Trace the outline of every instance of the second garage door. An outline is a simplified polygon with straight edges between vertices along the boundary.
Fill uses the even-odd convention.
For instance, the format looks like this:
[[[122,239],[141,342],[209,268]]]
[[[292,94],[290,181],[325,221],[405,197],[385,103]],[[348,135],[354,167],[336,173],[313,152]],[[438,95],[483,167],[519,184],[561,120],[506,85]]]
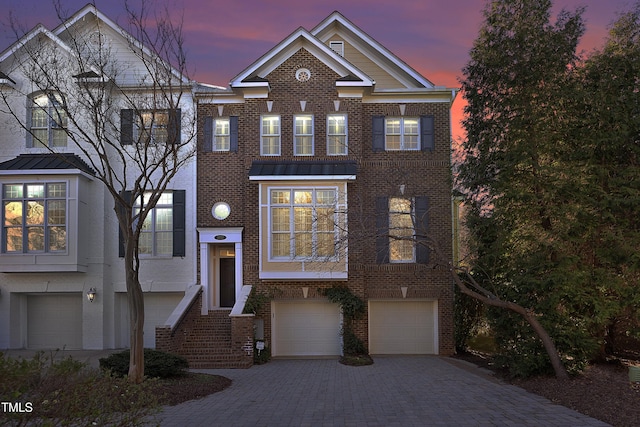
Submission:
[[[291,301],[283,302],[279,301],[272,304],[272,312],[273,356],[329,356],[340,355],[341,351],[340,324],[341,320],[339,306],[325,301]]]
[[[402,300],[398,301],[369,301],[369,342],[371,354],[437,354],[437,303],[433,301],[415,301]]]
[[[27,347],[33,349],[63,349],[70,350],[82,348],[82,293],[70,293],[68,294],[38,295],[27,295]]]

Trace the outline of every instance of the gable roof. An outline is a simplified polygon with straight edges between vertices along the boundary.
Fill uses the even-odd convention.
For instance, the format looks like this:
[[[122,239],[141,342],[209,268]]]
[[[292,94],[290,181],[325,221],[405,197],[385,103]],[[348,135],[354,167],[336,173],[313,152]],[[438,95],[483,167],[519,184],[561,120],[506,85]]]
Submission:
[[[327,46],[305,29],[300,27],[286,38],[231,80],[230,87],[248,87],[263,86],[269,84],[264,77],[294,54],[301,48],[304,48],[323,62],[342,77],[351,76],[349,80],[352,84],[356,82],[361,86],[372,86],[376,83],[362,71]]]
[[[0,54],[0,63],[15,53],[38,35],[43,35],[48,38],[68,52],[72,52],[71,48],[63,39],[64,32],[68,30],[76,24],[84,19],[87,15],[93,15],[101,22],[139,49],[149,58],[155,58],[159,57],[137,39],[97,9],[94,5],[90,3],[85,6],[59,25],[53,30],[49,30],[41,24],[36,25],[33,29],[24,35],[1,53]],[[181,73],[174,67],[163,60],[174,76],[184,83],[188,83],[189,79]],[[78,76],[87,73],[94,73],[97,77],[100,74],[92,67],[88,70],[83,70]]]
[[[366,71],[338,53],[327,45],[336,36],[348,43],[354,49],[358,56],[375,65],[375,72],[382,76],[388,76],[398,82],[397,90],[432,90],[437,89],[434,84],[371,37],[336,10],[310,31],[300,27],[231,80],[230,88],[253,87],[268,87],[268,82],[265,76],[303,47],[332,69],[340,76],[336,81],[337,86],[375,87],[375,78]]]
[[[312,35],[324,43],[328,41],[332,36],[338,33],[347,40],[353,46],[367,56],[375,60],[377,64],[390,74],[407,84],[417,84],[425,88],[433,88],[434,84],[415,70],[370,36],[346,18],[339,11],[335,11],[310,31]]]

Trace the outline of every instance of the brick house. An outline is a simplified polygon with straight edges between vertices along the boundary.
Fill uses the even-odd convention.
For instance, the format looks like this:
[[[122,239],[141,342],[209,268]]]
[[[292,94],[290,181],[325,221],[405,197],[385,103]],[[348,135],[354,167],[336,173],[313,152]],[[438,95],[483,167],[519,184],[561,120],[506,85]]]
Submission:
[[[339,308],[322,296],[321,288],[344,285],[367,303],[367,314],[356,324],[356,332],[372,354],[453,354],[453,289],[449,274],[423,241],[427,234],[437,241],[448,258],[452,258],[452,211],[450,161],[450,108],[457,91],[434,85],[336,11],[311,30],[299,28],[231,80],[229,88],[201,85],[195,92],[198,113],[197,216],[201,292],[185,310],[183,331],[158,330],[164,347],[184,353],[199,366],[228,366],[233,358],[228,352],[221,360],[216,342],[233,342],[240,358],[249,356],[253,335],[266,343],[273,356],[333,356],[341,354],[341,316]],[[250,288],[269,297],[269,301],[253,317],[240,314]]]

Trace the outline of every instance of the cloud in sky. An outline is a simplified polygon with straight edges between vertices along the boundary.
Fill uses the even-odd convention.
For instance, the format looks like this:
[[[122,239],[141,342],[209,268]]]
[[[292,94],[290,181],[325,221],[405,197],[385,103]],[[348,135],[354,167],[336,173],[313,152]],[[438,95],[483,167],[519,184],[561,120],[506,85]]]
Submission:
[[[184,30],[189,61],[195,80],[225,86],[229,80],[299,27],[310,30],[336,9],[356,25],[435,84],[450,87],[459,87],[458,80],[482,21],[481,10],[485,2],[477,0],[409,0],[397,1],[391,6],[387,0],[336,0],[301,2],[286,0],[245,0],[241,1],[169,0],[168,4],[176,17],[183,16]],[[573,10],[584,5],[587,30],[580,47],[587,51],[601,46],[608,26],[620,12],[631,8],[632,0],[554,0],[554,9],[556,13],[562,8]],[[57,26],[52,0],[1,0],[4,5],[3,12],[11,11],[17,20],[29,29],[39,22],[50,28]],[[95,0],[97,8],[126,29],[126,15],[122,0]],[[0,52],[15,40],[7,27],[7,19],[0,18]],[[463,103],[460,95],[453,106],[454,139],[461,135],[458,124],[462,114]],[[72,13],[84,6],[90,0],[61,0],[65,9]],[[129,0],[134,6],[141,0]],[[149,2],[162,4],[163,0]]]

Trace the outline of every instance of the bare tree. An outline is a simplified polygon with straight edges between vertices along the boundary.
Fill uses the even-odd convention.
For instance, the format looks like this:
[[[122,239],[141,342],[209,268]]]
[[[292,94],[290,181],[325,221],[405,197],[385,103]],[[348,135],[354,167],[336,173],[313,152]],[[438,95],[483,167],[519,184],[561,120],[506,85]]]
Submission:
[[[60,155],[63,150],[71,150],[95,170],[95,177],[102,182],[113,200],[113,207],[121,230],[130,325],[130,382],[142,382],[144,375],[143,338],[144,314],[144,301],[139,279],[141,265],[139,257],[142,233],[149,215],[175,176],[195,155],[195,120],[191,97],[192,82],[187,78],[186,61],[182,35],[182,23],[171,20],[168,9],[152,15],[145,0],[137,11],[127,4],[128,32],[113,23],[93,8],[80,25],[74,17],[66,17],[59,1],[54,1],[61,25],[52,33],[40,26],[23,36],[15,20],[11,21],[17,40],[12,71],[24,75],[24,83],[14,85],[13,89],[0,91],[2,106],[27,135],[28,144],[48,148],[50,153]],[[30,120],[38,113],[67,141],[67,147],[61,149],[54,143],[45,140]],[[23,101],[15,102],[26,98],[28,102],[26,115]]]

